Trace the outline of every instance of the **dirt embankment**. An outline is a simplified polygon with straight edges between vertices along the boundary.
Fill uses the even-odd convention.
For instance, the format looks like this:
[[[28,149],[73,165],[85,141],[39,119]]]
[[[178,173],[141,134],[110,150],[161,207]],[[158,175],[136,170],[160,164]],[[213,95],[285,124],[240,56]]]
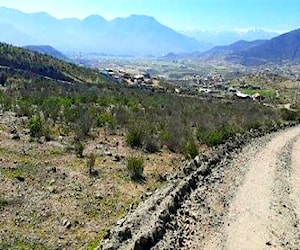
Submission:
[[[298,228],[299,224],[296,201],[299,194],[296,188],[299,183],[299,173],[297,161],[300,150],[298,146],[300,131],[299,127],[290,128],[276,133],[269,133],[279,129],[275,127],[267,130],[252,131],[244,135],[234,138],[226,143],[199,157],[185,166],[181,172],[171,178],[165,188],[156,192],[135,210],[131,212],[124,218],[109,233],[99,249],[238,249],[242,247],[250,249],[262,249],[270,247],[290,247],[291,249],[300,244],[299,232]]]

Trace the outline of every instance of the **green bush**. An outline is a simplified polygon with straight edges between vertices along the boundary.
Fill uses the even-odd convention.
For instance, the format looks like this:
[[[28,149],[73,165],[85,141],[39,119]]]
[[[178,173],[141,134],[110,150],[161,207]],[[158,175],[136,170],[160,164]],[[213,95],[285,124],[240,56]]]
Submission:
[[[140,123],[136,122],[138,123],[133,124],[127,129],[126,138],[126,142],[129,146],[134,147],[142,147],[145,135],[145,131],[144,126]]]
[[[28,127],[30,130],[30,136],[33,137],[40,137],[42,135],[43,127],[41,119],[39,116],[33,116],[28,122]]]
[[[284,121],[294,121],[298,120],[299,116],[299,114],[295,111],[290,110],[286,109],[281,109],[281,116]]]
[[[127,161],[127,169],[131,178],[131,179],[136,180],[140,180],[143,178],[144,164],[144,159],[140,156],[141,157],[130,156]]]
[[[83,152],[85,147],[84,144],[78,141],[77,141],[74,146],[74,150],[76,155],[81,158],[83,157]]]
[[[222,130],[218,129],[214,130],[210,132],[206,133],[206,135],[204,137],[204,142],[206,145],[213,146],[220,144],[223,142],[224,138]]]
[[[105,113],[101,113],[97,115],[97,126],[102,127],[106,125],[108,125],[113,126],[115,122],[114,116],[113,116],[111,112],[103,112]]]
[[[197,144],[194,140],[190,139],[191,140],[186,141],[184,148],[184,155],[185,155],[187,159],[194,159],[199,153],[199,149]]]
[[[83,137],[88,136],[89,133],[92,127],[93,122],[93,118],[89,110],[80,110],[81,113],[78,118],[75,122],[74,130],[75,134],[75,138],[80,141]]]

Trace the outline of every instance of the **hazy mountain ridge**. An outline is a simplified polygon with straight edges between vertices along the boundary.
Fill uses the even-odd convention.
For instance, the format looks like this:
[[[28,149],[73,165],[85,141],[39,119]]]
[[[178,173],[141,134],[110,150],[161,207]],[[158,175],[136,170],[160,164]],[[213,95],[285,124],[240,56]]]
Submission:
[[[154,54],[162,54],[170,52],[180,53],[204,50],[200,42],[193,38],[188,37],[177,32],[172,29],[161,24],[152,17],[146,16],[133,15],[127,18],[117,18],[111,21],[107,21],[102,17],[96,15],[90,16],[82,20],[74,18],[64,19],[57,19],[43,12],[39,13],[28,14],[15,10],[1,7],[0,10],[0,25],[8,24],[16,30],[21,31],[25,35],[19,34],[19,43],[16,45],[28,45],[28,37],[32,38],[29,44],[47,44],[62,51],[73,51],[90,52],[114,54],[139,54],[143,55]],[[2,35],[2,42],[10,42],[15,44],[16,40],[9,39],[9,37]]]
[[[187,35],[191,37],[193,37],[199,41],[204,41],[210,45],[210,49],[216,46],[227,46],[237,41],[246,40],[244,41],[264,40],[268,40],[277,36],[281,34],[282,33],[260,29],[248,29],[246,30],[240,30],[218,31],[213,31],[191,30],[183,30],[182,33]]]
[[[23,48],[28,50],[44,54],[48,55],[61,60],[69,60],[64,54],[52,47],[47,45],[27,45],[29,46],[24,46]]]
[[[295,30],[276,37],[269,40],[258,40],[249,42],[247,41],[239,41],[228,46],[218,46],[200,55],[198,59],[205,60],[224,60],[230,62],[236,63],[249,66],[270,63],[298,62],[300,62],[300,29]]]
[[[262,44],[248,49],[244,51],[240,51],[237,55],[242,57],[244,60],[248,58],[256,58],[262,61],[272,62],[277,63],[288,61],[300,62],[300,29],[297,29],[274,38]]]

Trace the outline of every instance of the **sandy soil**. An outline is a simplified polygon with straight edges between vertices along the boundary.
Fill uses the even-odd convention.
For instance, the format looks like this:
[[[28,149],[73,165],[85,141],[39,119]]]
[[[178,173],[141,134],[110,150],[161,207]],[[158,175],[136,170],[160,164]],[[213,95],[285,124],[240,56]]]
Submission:
[[[274,137],[265,148],[262,149],[248,164],[249,171],[246,176],[244,182],[239,189],[230,207],[228,217],[228,222],[224,232],[227,234],[226,249],[269,249],[271,245],[276,248],[280,248],[280,242],[274,234],[272,234],[272,224],[277,222],[273,219],[277,216],[275,211],[271,208],[274,184],[276,172],[276,165],[285,145],[295,138],[300,132],[300,128],[295,128]],[[299,155],[300,151],[294,153]]]

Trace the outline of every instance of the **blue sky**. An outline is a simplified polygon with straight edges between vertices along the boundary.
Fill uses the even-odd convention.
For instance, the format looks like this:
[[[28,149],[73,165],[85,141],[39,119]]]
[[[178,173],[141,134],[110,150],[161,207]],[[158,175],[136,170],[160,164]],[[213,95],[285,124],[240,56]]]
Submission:
[[[260,28],[279,31],[285,31],[300,28],[300,0],[8,0],[0,0],[0,6],[15,8],[27,12],[35,12],[44,11],[58,18],[69,17],[74,17],[83,18],[92,14],[98,14],[109,20],[118,17],[125,17],[134,14],[141,14],[153,16],[159,21],[177,30],[191,29],[216,30],[225,30],[255,28]]]

